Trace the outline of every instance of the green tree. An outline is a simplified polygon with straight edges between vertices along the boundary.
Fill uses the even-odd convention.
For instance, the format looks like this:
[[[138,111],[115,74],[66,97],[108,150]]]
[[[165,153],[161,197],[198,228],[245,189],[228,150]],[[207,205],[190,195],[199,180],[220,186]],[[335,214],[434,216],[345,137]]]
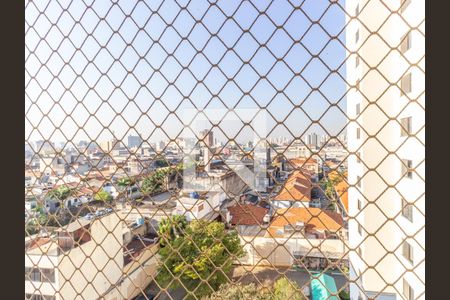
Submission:
[[[222,299],[225,300],[276,300],[304,300],[306,299],[301,292],[301,290],[295,282],[291,282],[284,277],[277,280],[272,286],[268,287],[258,286],[252,283],[247,285],[229,283],[221,285],[219,289],[208,297],[203,299],[214,300]]]
[[[146,194],[151,194],[159,192],[164,190],[165,189],[164,184],[168,175],[170,170],[168,169],[157,169],[150,175],[145,178],[142,183],[142,191]]]
[[[184,233],[168,240],[166,246],[159,249],[162,263],[159,268],[157,279],[158,283],[164,288],[176,288],[180,286],[180,282],[192,293],[189,297],[193,294],[198,298],[209,295],[219,288],[220,285],[229,281],[228,276],[232,269],[232,264],[235,259],[241,257],[245,254],[244,250],[240,242],[237,232],[233,230],[229,231],[225,230],[224,224],[216,221],[210,222],[203,220],[198,220],[190,223],[185,229]],[[175,276],[179,277],[179,281],[172,281]]]
[[[107,192],[103,189],[99,191],[94,195],[94,200],[106,202],[108,202],[112,201],[113,197]]]
[[[246,285],[240,284],[242,283],[234,284],[229,283],[221,285],[219,289],[211,295],[203,299],[212,300],[268,300],[272,299],[272,295],[271,290],[267,288],[259,287],[253,283]]]
[[[55,189],[53,189],[47,193],[47,197],[59,200],[64,200],[70,196],[74,190],[65,185],[62,185]]]
[[[119,188],[123,190],[127,187],[128,187],[135,183],[134,182],[131,178],[127,177],[123,177],[125,178],[120,178],[117,183]]]
[[[176,215],[169,218],[163,219],[159,224],[158,233],[160,237],[160,246],[163,247],[169,242],[179,237],[184,234],[185,229],[187,225],[187,221],[185,216],[181,215]]]
[[[284,300],[288,299],[293,300],[301,300],[305,299],[305,298],[301,292],[301,290],[298,285],[294,282],[290,281],[287,278],[283,277],[279,279],[274,283],[273,291],[274,295],[273,300]]]

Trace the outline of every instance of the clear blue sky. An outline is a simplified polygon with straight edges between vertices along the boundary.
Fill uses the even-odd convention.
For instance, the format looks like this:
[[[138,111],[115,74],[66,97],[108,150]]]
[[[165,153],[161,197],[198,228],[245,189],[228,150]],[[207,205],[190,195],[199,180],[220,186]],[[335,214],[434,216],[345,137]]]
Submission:
[[[26,21],[26,39],[26,139],[37,140],[50,138],[54,141],[75,140],[107,140],[112,130],[119,139],[137,133],[128,126],[134,126],[144,139],[154,142],[167,138],[157,126],[161,124],[170,138],[174,138],[192,118],[191,109],[255,109],[261,107],[272,115],[267,124],[271,127],[283,120],[295,106],[300,104],[303,111],[297,107],[284,124],[298,137],[311,124],[310,118],[317,120],[329,106],[325,97],[333,104],[339,101],[339,106],[345,113],[345,82],[336,73],[330,76],[318,91],[312,92],[331,72],[318,58],[310,59],[323,49],[330,39],[321,26],[332,35],[339,33],[345,25],[345,15],[341,8],[325,0],[291,1],[301,9],[292,7],[289,1],[238,1],[222,0],[212,4],[205,0],[185,1],[139,1],[123,0],[112,6],[110,1],[93,1],[91,8],[86,8],[82,1],[74,1],[71,6],[62,6],[56,1],[51,1],[47,8],[45,1],[31,1],[26,8]],[[320,58],[333,70],[345,61],[345,48],[337,41],[333,39],[320,54]],[[346,116],[335,107],[321,119],[321,124],[333,135],[345,126]],[[225,122],[218,125],[232,138],[242,125],[238,122]],[[281,125],[270,136],[291,136]],[[248,128],[238,136],[238,141],[250,136]],[[323,133],[316,124],[308,130]],[[345,64],[338,71],[345,79]],[[40,130],[40,134],[36,131],[29,137],[33,125]],[[55,126],[62,130],[51,136]],[[344,31],[338,38],[345,44]],[[216,136],[223,139],[223,135],[216,129]],[[320,18],[320,25],[310,23]],[[169,112],[176,109],[177,117]],[[250,114],[240,118],[252,118]],[[38,13],[45,10],[45,16]]]

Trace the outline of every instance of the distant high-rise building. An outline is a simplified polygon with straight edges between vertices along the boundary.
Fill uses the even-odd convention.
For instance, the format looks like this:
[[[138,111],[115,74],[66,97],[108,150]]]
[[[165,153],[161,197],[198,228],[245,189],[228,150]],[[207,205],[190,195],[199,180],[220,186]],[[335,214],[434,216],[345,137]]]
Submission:
[[[119,150],[121,147],[121,142],[114,137],[112,140],[101,142],[100,145],[101,149],[105,152],[109,152],[108,153],[114,150]]]
[[[312,133],[308,135],[307,144],[310,146],[317,147],[318,145],[318,137],[316,133]]]
[[[214,137],[213,132],[212,130],[204,129],[204,130],[200,132],[201,138],[205,138],[204,139],[205,144],[209,147],[213,147],[214,145]]]
[[[87,147],[89,143],[88,142],[84,140],[80,140],[78,143],[78,147],[81,148],[85,148]]]
[[[166,145],[164,141],[160,141],[158,145],[158,149],[156,149],[160,151],[164,149]]]
[[[128,148],[140,147],[141,143],[142,145],[142,140],[140,136],[136,136],[130,135],[128,137]]]
[[[54,152],[54,150],[55,146],[53,142],[42,140],[40,140],[35,142],[35,150],[36,152],[45,153],[49,153]]]

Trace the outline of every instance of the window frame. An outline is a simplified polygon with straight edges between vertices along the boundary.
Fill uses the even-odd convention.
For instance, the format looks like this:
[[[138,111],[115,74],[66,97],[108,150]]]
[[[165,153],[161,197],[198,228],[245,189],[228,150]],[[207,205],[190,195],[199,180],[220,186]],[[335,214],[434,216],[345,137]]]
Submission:
[[[405,94],[411,93],[412,89],[412,74],[413,73],[409,72],[407,74],[403,76],[400,82],[400,85],[401,95],[407,95]]]
[[[403,55],[404,54],[410,49],[411,49],[412,44],[410,43],[412,42],[411,39],[412,39],[411,35],[411,31],[410,31],[404,35],[401,40],[400,47],[400,51]]]
[[[404,13],[406,9],[410,6],[411,2],[411,0],[403,0],[401,3],[400,9],[400,13]]]
[[[413,264],[414,260],[413,249],[412,245],[407,241],[405,240],[402,244],[402,255],[409,263]]]
[[[414,178],[413,177],[413,170],[412,164],[413,166],[412,160],[408,159],[402,159],[402,177],[410,179]]]
[[[414,291],[412,287],[410,285],[404,277],[403,279],[403,297],[404,295],[407,300],[413,300],[414,298]]]
[[[400,119],[401,130],[400,135],[401,137],[405,137],[409,136],[412,132],[412,116],[408,116]],[[406,124],[403,123],[406,122]]]
[[[405,199],[402,199],[402,216],[408,220],[408,221],[413,222],[413,205],[408,203]]]

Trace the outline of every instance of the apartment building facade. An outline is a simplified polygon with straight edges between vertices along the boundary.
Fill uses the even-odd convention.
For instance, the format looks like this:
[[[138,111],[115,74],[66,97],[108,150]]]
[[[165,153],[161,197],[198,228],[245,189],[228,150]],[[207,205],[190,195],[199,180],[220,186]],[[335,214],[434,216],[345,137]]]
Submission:
[[[147,233],[136,235],[130,228],[126,227],[115,212],[97,219],[89,220],[80,218],[64,228],[60,228],[50,236],[29,238],[25,244],[25,299],[57,300],[62,299],[128,299],[134,297],[149,284],[157,268],[157,257],[156,252],[158,248],[155,237],[149,238]],[[136,227],[134,231],[143,231]]]
[[[347,98],[347,114],[350,119],[347,129],[349,151],[352,155],[348,158],[349,202],[349,226],[350,258],[351,299],[425,299],[425,245],[425,203],[424,120],[425,116],[424,73],[424,33],[425,21],[423,0],[380,1],[350,0],[346,2],[347,18],[346,39],[348,52],[347,69],[347,82],[351,85]]]

